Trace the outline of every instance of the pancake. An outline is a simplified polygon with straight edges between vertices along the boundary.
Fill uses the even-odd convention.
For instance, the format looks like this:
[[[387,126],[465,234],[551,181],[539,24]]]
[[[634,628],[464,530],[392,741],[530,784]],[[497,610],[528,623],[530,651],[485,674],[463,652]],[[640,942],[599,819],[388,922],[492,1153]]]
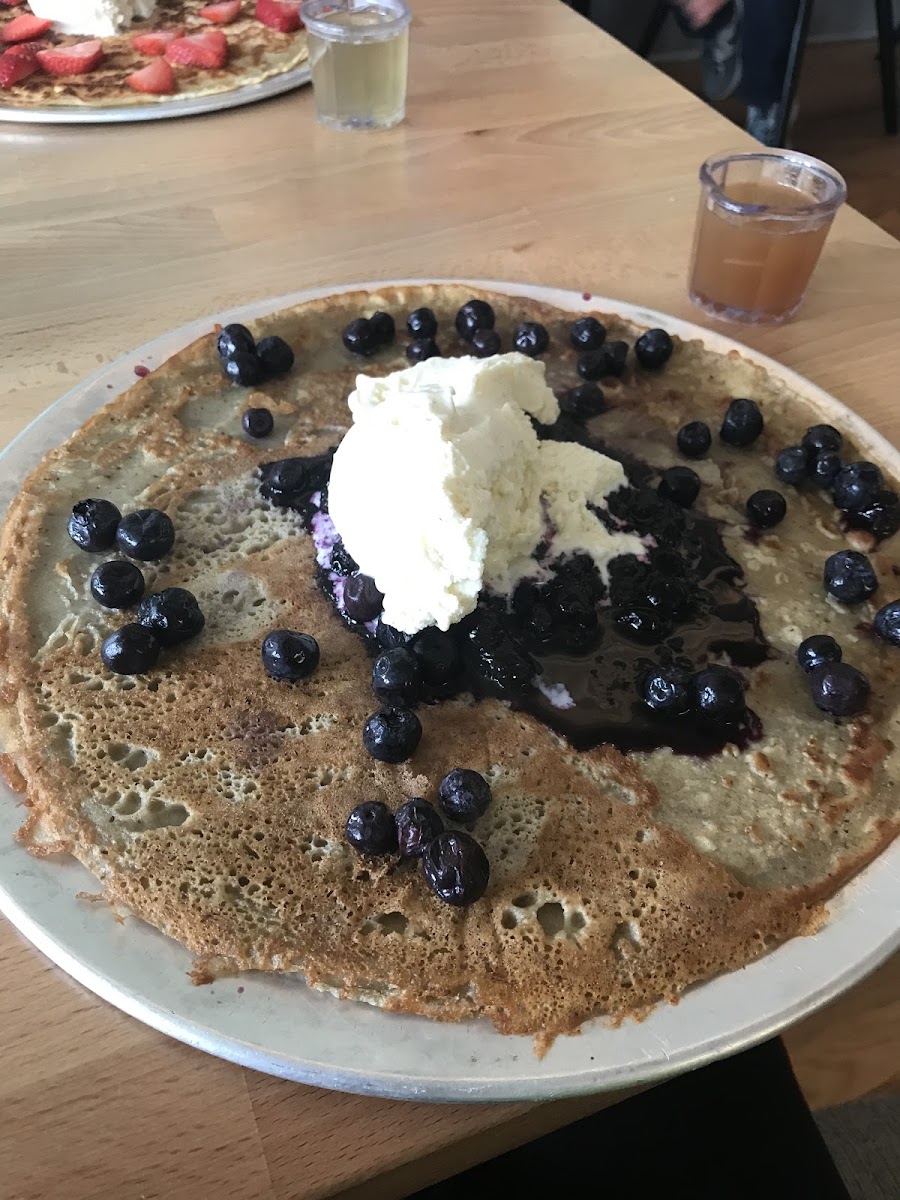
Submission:
[[[871,636],[872,614],[900,591],[897,541],[842,530],[827,493],[773,484],[772,456],[820,418],[811,402],[735,352],[724,356],[677,338],[673,357],[660,373],[633,368],[604,387],[610,408],[590,426],[610,446],[658,470],[679,461],[674,432],[687,420],[704,419],[716,430],[731,397],[752,396],[765,414],[765,432],[749,450],[718,443],[695,466],[704,483],[695,509],[721,522],[725,549],[741,566],[769,648],[765,662],[745,670],[748,702],[762,726],[743,748],[731,743],[703,757],[662,747],[624,752],[611,743],[581,750],[544,722],[497,699],[462,696],[419,708],[425,734],[410,762],[377,763],[362,748],[361,727],[374,708],[367,646],[340,619],[317,581],[314,548],[298,512],[274,507],[260,494],[258,464],[285,456],[321,454],[337,444],[350,419],[345,401],[359,371],[382,373],[404,366],[403,341],[363,362],[343,349],[339,331],[353,317],[387,309],[402,329],[407,312],[424,304],[436,310],[443,353],[463,353],[452,319],[472,288],[437,284],[335,296],[274,314],[252,326],[255,335],[281,334],[296,351],[297,365],[286,377],[250,390],[224,378],[210,331],[100,411],[34,471],[11,506],[0,541],[0,631],[2,722],[9,775],[26,790],[29,813],[19,837],[32,852],[73,854],[99,878],[106,898],[182,942],[197,958],[197,979],[246,969],[298,973],[314,986],[393,1010],[455,1020],[487,1016],[502,1033],[572,1033],[592,1014],[624,1019],[722,972],[739,968],[790,937],[814,932],[826,917],[824,902],[897,834],[899,651]],[[147,675],[114,676],[99,661],[100,641],[134,615],[102,611],[87,591],[90,573],[104,557],[77,550],[65,532],[72,504],[85,496],[106,496],[122,510],[154,506],[170,514],[178,534],[173,552],[145,570],[148,591],[181,585],[196,594],[207,619],[201,636],[165,653]],[[491,862],[485,897],[458,910],[437,900],[414,865],[356,855],[343,838],[348,813],[363,800],[435,799],[441,776],[457,765],[479,770],[491,783],[494,801],[472,828]],[[794,654],[803,636],[830,632],[872,684],[871,701],[859,717],[837,722],[816,709]],[[578,382],[568,332],[572,316],[528,299],[491,295],[504,348],[519,320],[541,320],[550,332],[546,379],[557,389]],[[295,687],[274,682],[261,668],[260,642],[278,627],[309,631],[322,648],[319,670]],[[849,609],[824,596],[822,561],[837,548],[867,548],[881,584],[872,599]],[[774,485],[788,495],[789,516],[769,533],[749,532],[743,502],[752,491]],[[247,404],[268,406],[276,416],[273,436],[253,445],[240,432]],[[396,521],[412,498],[391,487],[374,499]],[[634,342],[638,327],[598,313],[612,337]],[[862,456],[845,437],[844,460]]]

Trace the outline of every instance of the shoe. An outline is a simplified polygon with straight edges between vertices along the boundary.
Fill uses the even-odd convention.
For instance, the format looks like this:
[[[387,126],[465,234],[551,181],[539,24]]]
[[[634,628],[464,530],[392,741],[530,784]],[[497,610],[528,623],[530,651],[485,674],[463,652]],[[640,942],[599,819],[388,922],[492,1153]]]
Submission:
[[[780,146],[778,122],[780,105],[775,103],[765,107],[748,105],[745,126],[746,131],[763,144],[770,147]],[[797,118],[798,108],[796,102],[792,108],[788,124],[788,131],[784,141],[787,147],[790,133]]]
[[[741,30],[743,11],[743,0],[733,0],[730,19],[713,33],[703,38],[701,57],[703,91],[710,101],[720,101],[731,95],[740,84],[742,72],[741,43]]]

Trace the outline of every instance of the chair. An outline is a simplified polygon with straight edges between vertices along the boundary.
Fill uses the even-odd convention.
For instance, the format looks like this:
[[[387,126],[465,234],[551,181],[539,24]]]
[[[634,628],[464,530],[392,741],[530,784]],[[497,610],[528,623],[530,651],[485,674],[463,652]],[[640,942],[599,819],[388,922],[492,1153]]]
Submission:
[[[900,33],[900,29],[895,31],[892,0],[875,0],[875,9],[879,50],[879,58],[884,126],[887,134],[896,135],[898,131],[897,80],[897,62],[896,47]],[[800,0],[785,72],[785,78],[779,104],[777,125],[779,146],[784,144],[797,87],[815,0]],[[659,0],[654,6],[637,48],[638,53],[645,58],[651,54],[669,13],[670,5],[663,0]]]

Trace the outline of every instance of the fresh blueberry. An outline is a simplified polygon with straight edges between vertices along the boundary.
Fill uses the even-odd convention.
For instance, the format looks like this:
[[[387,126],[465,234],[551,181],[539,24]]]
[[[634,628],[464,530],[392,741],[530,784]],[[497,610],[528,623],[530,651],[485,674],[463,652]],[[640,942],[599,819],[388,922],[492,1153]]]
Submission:
[[[456,329],[460,337],[467,342],[471,342],[475,333],[480,330],[493,330],[495,323],[495,313],[490,304],[482,300],[472,299],[461,306],[456,315],[455,322]]]
[[[327,487],[332,463],[332,453],[305,457],[299,456],[260,464],[260,493],[276,507],[300,507],[317,491],[322,491]]]
[[[160,643],[150,630],[138,623],[129,623],[109,635],[101,645],[101,658],[104,665],[110,670],[119,674],[142,674],[154,667],[160,652]]]
[[[411,639],[410,647],[420,666],[423,678],[429,685],[438,686],[447,684],[457,673],[460,665],[458,648],[452,635],[431,626],[419,632]]]
[[[433,338],[420,338],[409,343],[406,348],[405,353],[408,360],[413,364],[424,361],[433,357],[441,357],[441,351]]]
[[[257,345],[257,355],[267,378],[272,378],[283,375],[290,371],[294,365],[295,357],[293,350],[284,339],[277,335],[272,335],[262,338]]]
[[[786,447],[779,451],[775,458],[774,471],[777,478],[782,482],[787,484],[798,485],[807,478],[808,468],[808,452],[804,447],[798,445]]]
[[[866,676],[856,668],[843,662],[825,664],[814,668],[808,673],[812,700],[819,709],[833,716],[842,717],[854,716],[865,709],[870,693],[870,685]]]
[[[82,549],[91,552],[98,552],[111,548],[116,539],[117,528],[121,518],[120,510],[109,501],[104,499],[89,498],[78,502],[74,505],[67,526],[68,533],[73,542]]]
[[[833,554],[826,559],[823,572],[823,579],[825,590],[841,603],[850,605],[859,603],[871,596],[877,589],[878,585],[877,577],[870,561],[866,555],[860,552],[851,550],[843,550]]]
[[[745,447],[753,443],[762,433],[764,425],[763,417],[758,405],[753,400],[740,398],[731,401],[723,419],[720,431],[720,439],[730,446]]]
[[[562,412],[572,416],[579,420],[585,420],[599,415],[605,411],[607,407],[602,389],[596,383],[586,382],[566,391],[559,398],[559,405]]]
[[[265,438],[272,433],[274,426],[274,419],[270,410],[264,407],[250,407],[243,412],[242,422],[243,428],[249,437],[256,439]]]
[[[444,831],[444,823],[433,805],[421,798],[413,798],[405,802],[397,810],[395,821],[400,858],[421,857],[429,843]]]
[[[751,494],[745,505],[747,514],[752,524],[759,528],[770,528],[776,526],[784,519],[787,509],[787,504],[783,496],[777,491],[770,489],[761,489]]]
[[[624,372],[627,363],[628,345],[623,341],[614,341],[606,343],[597,350],[584,352],[579,356],[576,366],[577,373],[585,380],[594,381],[608,377],[620,377]]]
[[[657,645],[672,633],[672,626],[666,615],[648,606],[627,606],[613,610],[613,619],[616,626],[623,635],[636,642],[647,645]]]
[[[474,332],[471,341],[471,347],[475,357],[486,358],[499,354],[501,350],[501,339],[494,329],[481,329]]]
[[[838,642],[828,634],[816,634],[808,637],[801,642],[797,650],[797,662],[806,673],[817,667],[830,663],[840,662],[842,658],[842,649]]]
[[[346,549],[343,542],[339,542],[332,547],[329,566],[331,571],[340,576],[345,577],[358,572],[358,565]]]
[[[842,436],[836,428],[827,424],[818,424],[808,428],[801,441],[802,445],[812,458],[824,452],[838,452],[842,445]]]
[[[378,698],[387,704],[413,707],[421,697],[422,680],[419,663],[411,651],[403,646],[381,652],[373,664],[372,677],[372,688]]]
[[[635,355],[639,364],[646,369],[659,369],[670,359],[674,349],[674,344],[669,334],[661,328],[655,328],[647,331],[638,338],[634,346]]]
[[[407,319],[407,331],[413,339],[434,339],[438,328],[436,316],[431,308],[421,307],[410,313]]]
[[[408,760],[414,754],[422,735],[422,725],[416,714],[411,710],[400,707],[386,707],[372,714],[365,723],[363,733],[363,743],[368,753],[378,761],[394,764]]]
[[[350,321],[342,330],[342,341],[347,350],[357,355],[368,357],[375,353],[379,347],[377,333],[369,319],[361,317]]]
[[[704,422],[698,420],[687,423],[679,429],[676,440],[678,449],[685,457],[696,459],[705,457],[711,446],[712,438],[709,426]]]
[[[821,488],[828,488],[832,486],[843,465],[838,453],[831,451],[823,451],[815,456],[810,465],[809,472],[814,483]]]
[[[348,577],[344,585],[343,602],[346,613],[351,619],[362,622],[367,622],[376,618],[383,609],[384,595],[378,590],[374,580],[369,576],[358,573]]]
[[[742,682],[735,672],[724,666],[712,665],[699,672],[695,680],[697,708],[700,714],[706,718],[718,722],[729,723],[739,720],[746,708]]]
[[[124,560],[114,560],[102,564],[95,569],[90,580],[90,590],[94,598],[104,607],[112,609],[122,609],[130,607],[137,603],[144,593],[145,585],[143,574],[137,566]]]
[[[535,322],[522,322],[515,328],[513,343],[515,350],[530,357],[538,357],[545,352],[549,344],[549,335],[547,330],[542,324]]]
[[[438,792],[439,805],[446,818],[462,823],[473,822],[485,813],[492,799],[490,786],[481,774],[468,768],[453,768],[440,782]]]
[[[444,832],[428,844],[422,856],[423,873],[427,883],[436,896],[447,903],[457,906],[466,906],[481,898],[487,888],[490,874],[489,862],[480,844],[466,832]]]
[[[589,351],[598,350],[606,340],[606,329],[594,316],[586,316],[578,319],[574,322],[570,330],[570,341],[572,346],[579,351]]]
[[[249,330],[243,325],[239,323],[233,323],[223,327],[217,337],[217,351],[220,357],[224,360],[232,357],[238,352],[254,354],[256,350],[255,340]]]
[[[239,386],[250,387],[262,382],[264,378],[264,373],[262,365],[256,354],[238,350],[231,356],[223,361],[223,367],[226,374],[231,381]]]
[[[171,587],[149,595],[142,599],[137,611],[137,618],[140,623],[151,630],[162,646],[171,646],[198,635],[204,627],[205,618],[194,595],[185,589],[178,587]]]
[[[692,709],[695,695],[694,682],[690,673],[674,668],[655,668],[648,672],[642,680],[640,690],[643,701],[653,712],[666,716],[684,716]]]
[[[278,629],[269,633],[262,642],[261,653],[262,663],[267,673],[278,682],[295,683],[307,677],[315,671],[320,662],[320,648],[315,638],[307,634],[285,629]]]
[[[699,494],[701,485],[700,479],[697,473],[689,467],[677,465],[663,471],[657,490],[660,497],[673,502],[685,508],[691,507]]]
[[[396,331],[394,319],[389,313],[378,310],[369,319],[370,329],[378,345],[383,346],[391,344],[394,340]]]
[[[157,509],[149,508],[134,511],[123,516],[119,522],[116,532],[116,540],[119,551],[131,558],[143,561],[158,561],[172,549],[175,539],[175,530],[171,519],[164,513]]]
[[[881,470],[873,463],[866,461],[857,461],[844,466],[835,478],[832,490],[835,505],[840,509],[851,512],[862,509],[874,501],[876,493],[883,488],[883,476]]]
[[[860,508],[846,514],[848,523],[851,527],[864,529],[871,533],[879,541],[891,536],[900,528],[900,503],[896,492],[883,488],[876,492],[872,501]]]
[[[368,856],[374,856],[393,853],[398,849],[397,828],[394,815],[384,802],[370,801],[359,804],[351,811],[345,826],[345,836],[347,841],[358,853]]]
[[[877,636],[887,642],[900,646],[900,600],[895,600],[884,605],[877,613],[874,619],[873,626],[874,631]]]
[[[408,646],[413,636],[386,624],[380,616],[376,621],[375,632],[376,641],[382,649],[391,649],[401,646]]]

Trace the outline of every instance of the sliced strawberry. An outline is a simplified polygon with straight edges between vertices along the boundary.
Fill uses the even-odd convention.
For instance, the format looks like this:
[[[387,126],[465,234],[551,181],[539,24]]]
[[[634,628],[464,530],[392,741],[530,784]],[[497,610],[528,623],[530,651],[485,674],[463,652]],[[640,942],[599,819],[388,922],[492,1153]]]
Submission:
[[[9,54],[5,54],[0,57],[0,89],[5,89],[11,87],[34,72],[38,66],[36,58]]]
[[[198,33],[172,41],[165,49],[165,58],[174,65],[216,68],[223,66],[228,58],[228,42],[221,30],[205,29]]]
[[[33,62],[35,67],[39,65],[37,59],[37,52],[49,48],[46,43],[39,41],[27,41],[11,45],[6,51],[5,55],[11,57],[19,57]]]
[[[222,24],[229,24],[237,18],[241,9],[241,0],[222,0],[222,2],[214,3],[199,9],[198,15],[213,23]]]
[[[300,17],[299,4],[285,0],[256,0],[255,15],[259,21],[269,27],[281,32],[292,32],[302,28],[302,23]]]
[[[25,41],[39,37],[52,27],[52,21],[36,17],[29,13],[23,13],[12,20],[0,30],[0,40],[9,43]]]
[[[36,56],[41,66],[50,73],[58,75],[85,74],[94,69],[104,57],[102,42],[98,38],[88,41],[64,46],[54,47],[38,51]]]
[[[0,5],[4,5],[8,7],[14,7],[22,3],[24,0],[0,0]]]
[[[163,58],[159,58],[126,77],[125,82],[134,90],[142,93],[162,95],[173,94],[176,90],[175,77],[171,65]]]
[[[135,35],[132,39],[132,45],[139,53],[150,56],[162,56],[170,43],[183,36],[184,32],[182,26],[174,29],[158,30]]]

